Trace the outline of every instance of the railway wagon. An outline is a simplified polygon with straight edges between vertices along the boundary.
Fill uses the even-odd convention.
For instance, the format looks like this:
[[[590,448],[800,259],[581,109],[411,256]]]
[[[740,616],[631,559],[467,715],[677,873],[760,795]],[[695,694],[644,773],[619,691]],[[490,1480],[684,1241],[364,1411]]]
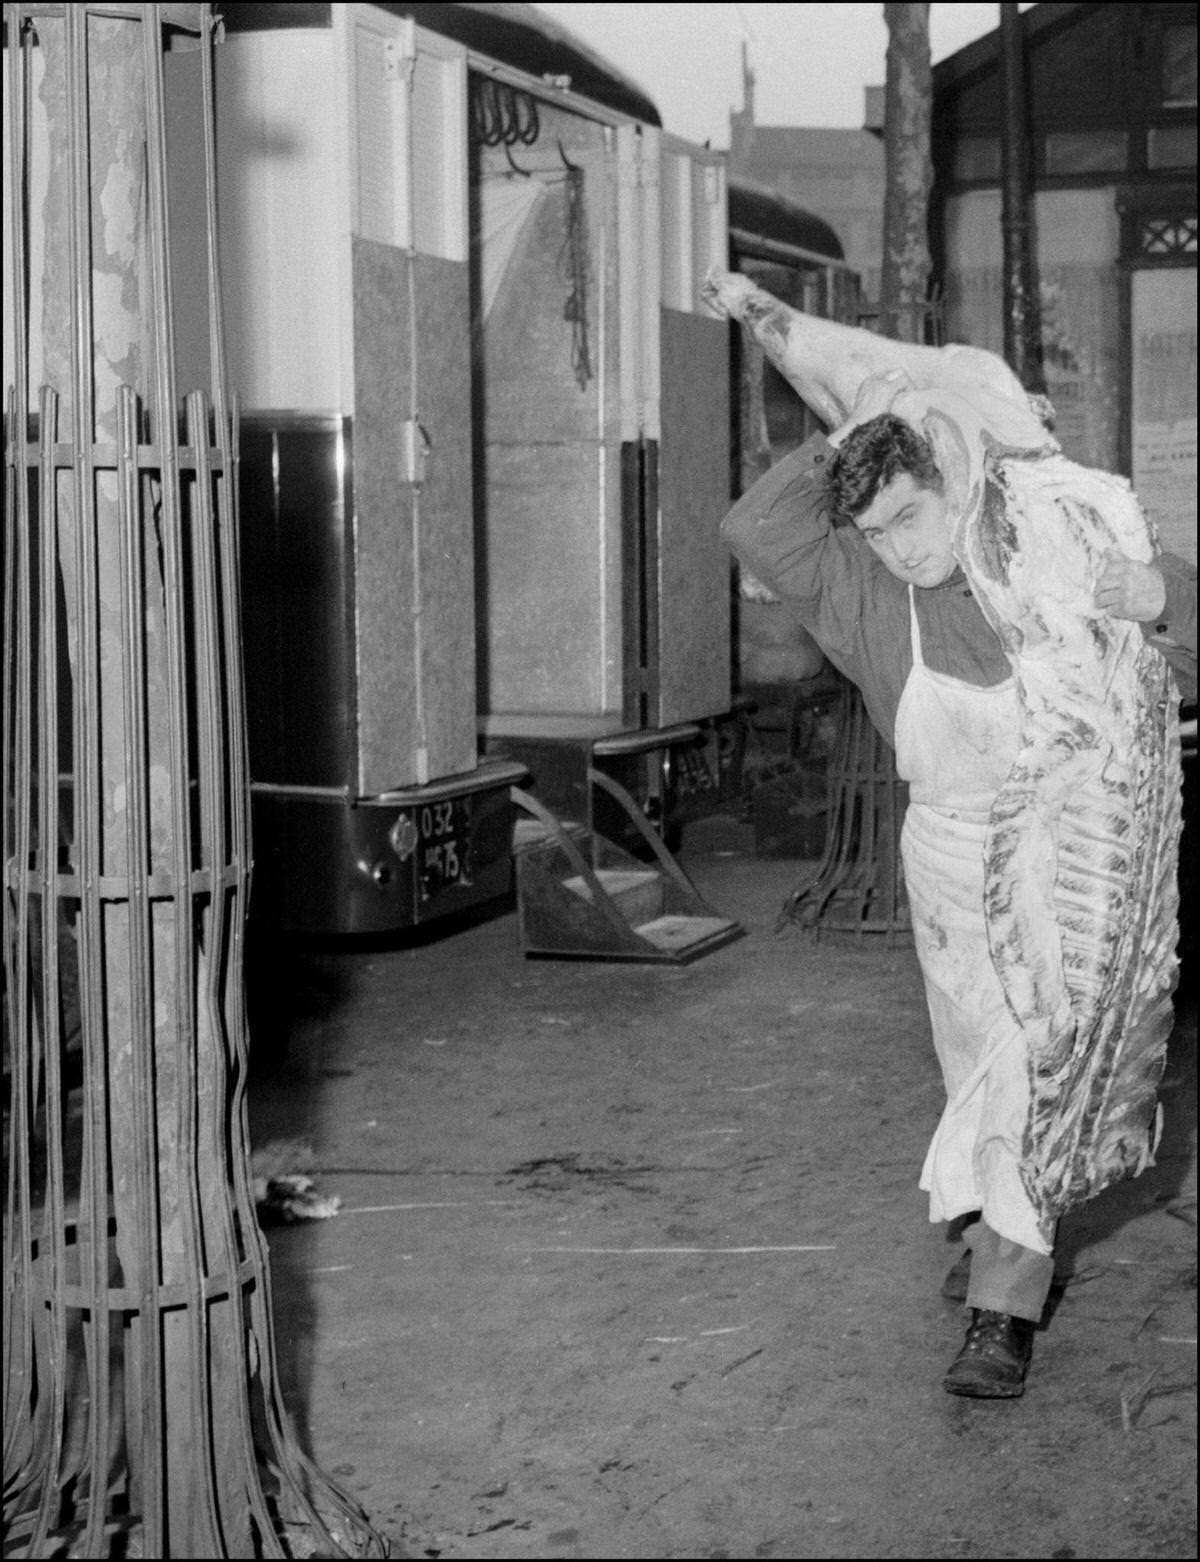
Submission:
[[[512,884],[513,782],[528,783],[548,807],[615,836],[623,821],[587,778],[594,767],[611,775],[661,831],[714,805],[737,780],[740,722],[732,691],[730,566],[717,526],[730,500],[737,399],[728,326],[702,303],[700,282],[731,250],[726,158],[669,135],[641,91],[534,9],[520,5],[231,4],[216,62],[219,217],[231,385],[239,400],[243,610],[254,822],[256,914],[281,931],[382,932],[420,924],[504,895]],[[172,146],[187,157],[185,57]],[[175,234],[176,267],[186,274],[190,243],[183,213]],[[820,255],[773,257],[825,277]]]

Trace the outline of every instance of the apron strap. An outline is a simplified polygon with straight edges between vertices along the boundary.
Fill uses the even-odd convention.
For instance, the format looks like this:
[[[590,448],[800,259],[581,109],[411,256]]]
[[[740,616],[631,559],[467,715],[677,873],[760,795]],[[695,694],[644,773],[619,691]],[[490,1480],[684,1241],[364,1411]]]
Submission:
[[[918,667],[924,667],[922,653],[920,632],[915,604],[914,586],[910,583],[908,590],[910,626],[910,638],[913,666]]]

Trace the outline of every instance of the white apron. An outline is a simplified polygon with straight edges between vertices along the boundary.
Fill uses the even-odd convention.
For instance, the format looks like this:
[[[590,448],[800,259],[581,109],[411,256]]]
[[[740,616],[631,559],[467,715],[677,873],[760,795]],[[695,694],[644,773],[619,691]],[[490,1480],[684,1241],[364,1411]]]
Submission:
[[[1008,1008],[991,959],[983,910],[984,852],[989,810],[1018,752],[1020,723],[1018,696],[1012,678],[993,688],[979,688],[928,669],[924,664],[912,586],[909,599],[913,665],[898,707],[895,736],[897,771],[911,787],[901,846],[916,948],[925,982],[935,1047],[949,1098],[926,1158],[919,1185],[930,1194],[930,1219],[937,1223],[977,1209],[998,1235],[1042,1253],[1050,1252],[1018,1173],[1029,1099],[1023,1034]]]

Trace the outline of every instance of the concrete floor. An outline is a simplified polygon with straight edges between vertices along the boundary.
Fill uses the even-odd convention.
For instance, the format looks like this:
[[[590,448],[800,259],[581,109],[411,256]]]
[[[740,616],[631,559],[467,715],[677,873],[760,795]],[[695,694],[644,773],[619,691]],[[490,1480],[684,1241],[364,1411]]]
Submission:
[[[939,1383],[960,1342],[965,1316],[938,1291],[958,1248],[929,1222],[916,1177],[943,1099],[913,953],[771,928],[801,865],[756,858],[691,831],[682,861],[712,905],[744,922],[746,938],[687,968],[525,961],[511,913],[418,947],[290,953],[256,999],[253,1137],[308,1140],[321,1192],[343,1198],[338,1217],[270,1232],[281,1376],[300,1437],[402,1556],[460,1558],[1143,1558],[1195,1556],[1195,1005],[1182,1005],[1165,1086],[1166,1128],[1157,1167],[1066,1221],[1059,1263],[1067,1283],[1038,1342],[1025,1398],[993,1403],[947,1397]]]

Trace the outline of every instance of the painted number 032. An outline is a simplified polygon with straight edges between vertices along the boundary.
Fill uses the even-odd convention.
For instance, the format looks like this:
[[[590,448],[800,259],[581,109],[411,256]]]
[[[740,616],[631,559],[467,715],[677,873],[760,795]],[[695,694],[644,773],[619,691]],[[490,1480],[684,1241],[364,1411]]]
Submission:
[[[426,841],[454,834],[454,804],[452,800],[424,806],[421,812],[421,832]]]
[[[438,886],[466,882],[466,855],[463,843],[460,839],[458,809],[452,800],[425,805],[420,811],[420,830],[423,844],[422,869],[423,888],[426,894],[434,892]]]

